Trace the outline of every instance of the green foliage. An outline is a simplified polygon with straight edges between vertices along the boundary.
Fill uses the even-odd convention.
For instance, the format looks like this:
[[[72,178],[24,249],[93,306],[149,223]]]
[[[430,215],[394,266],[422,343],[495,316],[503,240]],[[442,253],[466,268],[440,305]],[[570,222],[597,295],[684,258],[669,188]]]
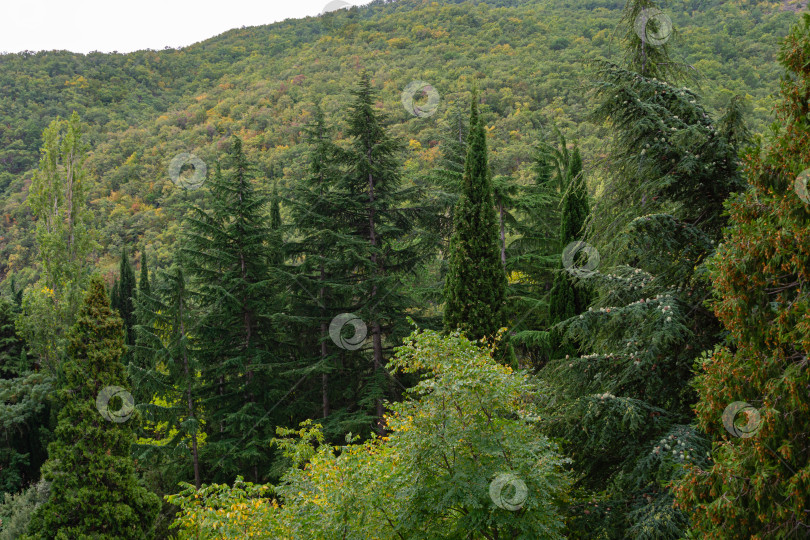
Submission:
[[[500,255],[498,235],[499,229],[493,200],[491,174],[488,165],[485,128],[480,118],[476,94],[474,94],[471,106],[470,124],[465,168],[462,180],[462,192],[454,212],[454,230],[450,245],[449,269],[445,284],[445,299],[444,324],[447,331],[461,330],[472,338],[484,338],[491,340],[504,324],[503,310],[506,302],[507,281]]]
[[[27,357],[23,342],[16,334],[14,322],[19,313],[13,304],[0,297],[0,492],[15,493],[37,479],[39,468],[45,458],[44,445],[47,441],[50,406],[49,397],[53,390],[53,380],[44,372],[32,372],[32,361]]]
[[[309,415],[322,417],[325,430],[329,439],[340,440],[347,432],[368,433],[373,421],[374,411],[367,406],[356,407],[368,393],[370,366],[362,349],[353,351],[338,348],[329,335],[329,327],[332,320],[341,313],[354,308],[354,269],[360,263],[352,254],[361,257],[367,243],[366,239],[357,235],[355,229],[342,222],[336,223],[337,216],[348,212],[352,205],[351,193],[339,188],[340,172],[336,158],[339,151],[332,139],[332,132],[320,107],[316,104],[312,119],[306,130],[306,141],[309,146],[310,173],[292,188],[289,199],[292,233],[284,245],[286,256],[291,260],[288,274],[290,285],[290,307],[295,319],[288,322],[292,334],[300,336],[299,349],[302,375],[308,371],[320,377],[316,385],[301,386],[303,401],[311,403]]]
[[[404,402],[389,405],[392,413],[386,417],[389,434],[363,443],[336,447],[326,444],[318,426],[306,421],[299,430],[278,430],[283,437],[275,441],[294,464],[278,486],[272,488],[273,500],[264,496],[266,488],[237,481],[233,488],[213,485],[195,493],[191,488],[169,499],[183,509],[179,517],[180,538],[230,538],[254,536],[260,538],[465,538],[474,537],[563,538],[559,510],[569,481],[561,469],[567,461],[557,455],[554,444],[536,430],[538,392],[526,373],[516,372],[493,361],[490,351],[456,334],[444,337],[434,332],[414,332],[400,348],[388,367],[423,376]],[[500,492],[491,484],[502,474],[509,474],[526,492]],[[496,505],[490,493],[503,505],[513,500],[511,511]]]
[[[607,130],[585,122],[589,108],[582,62],[601,57],[619,59],[617,45],[624,32],[615,33],[625,2],[598,0],[584,2],[541,0],[480,2],[400,0],[308,18],[233,30],[190,47],[123,54],[74,54],[62,50],[0,55],[0,224],[0,278],[13,269],[26,286],[37,277],[24,273],[36,261],[33,228],[24,199],[38,156],[42,131],[59,115],[67,119],[75,109],[88,123],[86,133],[94,148],[84,167],[98,176],[88,188],[88,201],[92,201],[91,225],[100,232],[99,270],[113,272],[121,247],[147,243],[154,267],[169,267],[188,201],[200,202],[204,193],[188,194],[176,189],[166,174],[167,163],[179,152],[192,152],[207,161],[226,147],[229,133],[244,134],[246,152],[263,170],[282,163],[284,172],[278,177],[281,192],[301,177],[308,165],[299,147],[315,96],[322,96],[326,115],[339,114],[349,103],[345,90],[353,86],[360,68],[370,69],[396,136],[423,144],[406,168],[406,183],[425,178],[436,153],[445,150],[444,134],[457,126],[456,111],[468,103],[470,83],[476,79],[482,92],[482,114],[488,124],[493,175],[511,175],[520,185],[530,181],[533,147],[552,122],[581,147],[588,169],[602,158]],[[772,46],[787,33],[796,14],[772,2],[735,3],[710,0],[660,6],[672,19],[676,33],[670,44],[680,52],[673,61],[693,66],[709,113],[719,110],[732,95],[749,95],[747,106],[753,131],[761,134],[768,125],[779,73]],[[417,119],[403,111],[400,92],[413,79],[428,80],[441,94],[440,108],[431,119]],[[555,51],[550,47],[560,38],[568,39],[568,47]],[[346,58],[358,59],[349,70]]]
[[[0,540],[15,540],[24,536],[28,528],[33,512],[48,499],[50,488],[50,483],[41,480],[18,494],[5,493],[4,501],[0,502]]]
[[[112,294],[111,304],[112,308],[117,311],[123,322],[126,337],[125,342],[128,347],[134,346],[135,342],[135,333],[133,328],[136,323],[136,316],[135,309],[137,290],[137,285],[135,279],[135,274],[126,251],[126,249],[122,249],[119,271],[120,281],[116,280],[115,285],[119,288]]]
[[[810,380],[807,367],[810,338],[808,293],[804,285],[810,276],[810,206],[806,188],[810,126],[807,119],[810,48],[810,15],[805,14],[785,41],[779,58],[785,68],[775,133],[767,148],[754,147],[745,157],[750,188],[730,198],[726,204],[730,222],[721,243],[708,265],[713,288],[711,306],[729,334],[725,343],[696,362],[697,423],[712,441],[712,461],[692,468],[678,483],[678,503],[692,518],[695,534],[705,538],[806,538],[810,532],[807,519],[810,461],[810,400],[807,390]],[[736,402],[744,402],[739,409],[728,409]]]
[[[210,211],[197,206],[188,220],[181,256],[195,294],[199,316],[193,328],[185,331],[194,335],[197,360],[205,393],[199,397],[205,412],[209,438],[200,458],[206,462],[206,478],[231,478],[243,473],[256,480],[267,475],[272,456],[266,451],[277,424],[283,424],[289,405],[285,403],[277,407],[294,383],[289,377],[281,343],[284,339],[273,319],[274,314],[280,312],[278,294],[271,276],[270,256],[281,247],[268,242],[273,237],[264,217],[268,198],[253,185],[253,168],[242,151],[242,141],[235,136],[227,156],[225,177],[218,166],[213,179],[208,180]]]
[[[147,295],[151,294],[151,288],[149,279],[149,275],[147,255],[145,248],[141,251],[140,272],[140,277],[138,281],[138,295],[142,294],[142,293]]]
[[[716,319],[702,304],[709,287],[702,264],[713,251],[723,223],[722,200],[742,185],[737,168],[737,138],[727,133],[741,133],[738,125],[723,135],[692,92],[607,63],[598,70],[596,117],[608,121],[614,131],[609,172],[588,242],[599,243],[602,267],[579,275],[596,290],[596,299],[588,311],[561,323],[567,339],[580,345],[580,357],[556,357],[542,371],[554,397],[546,430],[564,439],[578,475],[578,499],[571,509],[570,533],[573,537],[634,538],[680,538],[686,533],[687,517],[674,506],[670,483],[684,474],[683,463],[704,465],[707,445],[692,427],[691,363],[698,352],[715,346],[721,330]]]
[[[75,324],[68,334],[68,358],[62,366],[64,375],[57,393],[61,404],[53,442],[48,446],[48,460],[43,467],[43,478],[51,483],[50,497],[34,512],[29,529],[32,538],[71,539],[86,536],[101,538],[148,538],[159,504],[158,497],[139,486],[129,452],[134,439],[131,422],[137,421],[137,416],[123,422],[115,422],[105,419],[96,407],[98,394],[108,386],[127,387],[125,371],[120,359],[124,351],[124,337],[121,319],[109,309],[109,299],[102,279],[97,276],[91,280],[88,292]],[[109,402],[110,410],[116,410],[116,403]]]
[[[28,203],[36,219],[36,241],[42,273],[40,281],[27,291],[23,303],[23,316],[18,319],[19,330],[38,359],[41,367],[55,372],[60,358],[64,353],[64,333],[72,324],[80,303],[82,291],[87,277],[87,257],[93,244],[88,227],[89,214],[85,204],[87,190],[84,165],[88,148],[83,139],[83,126],[76,112],[67,121],[56,118],[43,133],[42,157],[29,190]]]
[[[402,283],[403,278],[419,263],[419,244],[415,236],[413,217],[407,206],[410,191],[402,189],[402,179],[399,159],[402,149],[400,141],[389,134],[387,114],[377,108],[378,92],[372,85],[369,73],[362,72],[358,86],[352,92],[354,99],[348,108],[346,133],[350,140],[349,146],[338,151],[337,161],[341,168],[337,190],[344,204],[334,216],[338,230],[351,236],[353,249],[340,255],[350,270],[344,282],[344,290],[351,291],[346,311],[357,315],[368,328],[373,373],[364,398],[374,404],[377,431],[382,431],[383,400],[390,395],[390,381],[384,367],[387,354],[404,332],[405,323],[402,315],[412,304]]]

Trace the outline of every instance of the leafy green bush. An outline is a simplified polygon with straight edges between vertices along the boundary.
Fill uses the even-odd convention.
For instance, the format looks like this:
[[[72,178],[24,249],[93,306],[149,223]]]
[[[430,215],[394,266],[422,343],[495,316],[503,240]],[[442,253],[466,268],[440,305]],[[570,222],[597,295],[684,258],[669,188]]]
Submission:
[[[303,422],[300,430],[280,429],[276,443],[293,464],[277,487],[258,486],[238,480],[233,488],[214,484],[197,492],[187,483],[183,492],[167,499],[182,508],[175,526],[180,529],[179,538],[392,538],[469,538],[471,534],[492,538],[562,538],[563,523],[558,510],[570,483],[561,466],[568,461],[558,456],[555,445],[536,430],[537,410],[534,404],[537,392],[528,375],[496,363],[487,349],[457,334],[447,337],[428,331],[413,333],[388,366],[393,370],[424,375],[402,403],[388,404],[388,435],[345,446],[326,445],[319,425]]]

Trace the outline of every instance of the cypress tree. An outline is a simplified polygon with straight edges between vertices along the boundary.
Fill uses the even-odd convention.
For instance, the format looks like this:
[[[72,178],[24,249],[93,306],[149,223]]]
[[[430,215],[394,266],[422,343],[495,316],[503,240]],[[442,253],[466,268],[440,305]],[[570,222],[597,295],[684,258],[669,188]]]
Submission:
[[[110,306],[114,311],[118,312],[120,317],[121,305],[120,296],[120,283],[118,277],[115,277],[113,283],[110,296]]]
[[[125,342],[128,347],[134,346],[135,342],[135,334],[133,328],[136,323],[135,304],[135,300],[137,288],[135,274],[127,254],[126,248],[122,248],[119,272],[120,280],[119,285],[118,310],[123,322],[125,331]]]
[[[63,365],[63,381],[57,395],[62,403],[54,440],[48,447],[48,460],[43,467],[44,478],[51,483],[50,497],[33,515],[29,531],[34,538],[73,538],[144,539],[150,537],[160,502],[156,495],[139,486],[130,455],[130,448],[134,441],[133,427],[138,414],[124,421],[126,404],[121,409],[115,408],[123,402],[109,401],[109,410],[123,414],[113,422],[105,418],[97,407],[97,399],[105,388],[115,386],[125,389],[128,385],[124,367],[120,360],[125,350],[122,320],[109,309],[109,300],[102,278],[94,275],[75,324],[68,333],[68,358]]]
[[[745,157],[750,187],[726,201],[730,224],[709,266],[713,292],[712,308],[728,333],[725,343],[705,353],[696,363],[697,421],[712,443],[711,460],[691,461],[689,473],[678,482],[678,504],[691,515],[694,534],[703,538],[809,538],[808,511],[810,504],[810,393],[810,372],[808,368],[810,297],[805,285],[810,278],[810,202],[806,192],[810,127],[807,122],[810,51],[810,15],[804,14],[785,39],[779,58],[786,71],[781,90],[782,100],[777,109],[779,123],[768,149],[752,148]]]
[[[507,279],[500,259],[498,223],[493,200],[492,186],[487,159],[487,146],[484,126],[479,114],[476,93],[471,102],[470,126],[461,196],[454,211],[454,230],[445,289],[444,327],[449,331],[460,328],[471,338],[476,339],[481,337],[492,338],[504,324],[503,313],[506,297]]]
[[[140,278],[138,282],[138,295],[142,294],[149,295],[151,291],[148,266],[147,255],[145,248],[141,251],[141,257]]]
[[[566,246],[582,237],[584,226],[589,213],[588,194],[582,174],[582,161],[579,149],[575,147],[572,156],[571,164],[568,174],[569,178],[566,192],[562,200],[562,208],[560,228],[560,246]],[[549,323],[553,325],[576,315],[587,309],[589,302],[587,291],[583,288],[575,286],[573,277],[566,269],[562,269],[556,273],[549,297]]]

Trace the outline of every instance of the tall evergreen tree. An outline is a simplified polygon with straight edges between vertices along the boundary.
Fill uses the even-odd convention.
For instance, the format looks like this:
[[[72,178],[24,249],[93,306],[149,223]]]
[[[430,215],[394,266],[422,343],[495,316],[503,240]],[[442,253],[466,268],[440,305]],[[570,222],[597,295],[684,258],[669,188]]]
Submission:
[[[687,517],[674,506],[670,483],[684,473],[682,455],[668,451],[674,444],[693,460],[705,459],[707,445],[692,426],[691,365],[697,351],[714,347],[721,331],[717,319],[702,305],[708,289],[703,262],[713,251],[723,225],[722,204],[728,195],[742,186],[737,167],[737,145],[743,130],[733,109],[715,123],[693,92],[606,62],[598,71],[596,118],[609,124],[614,134],[604,192],[588,242],[600,247],[601,267],[579,278],[597,291],[590,310],[561,323],[567,338],[587,352],[576,358],[554,358],[540,373],[551,386],[550,413],[545,422],[548,431],[564,439],[580,478],[570,520],[571,536],[617,538],[680,538],[686,533]],[[722,133],[717,126],[734,125]]]
[[[785,40],[779,57],[787,72],[782,81],[782,101],[778,109],[779,127],[765,152],[756,147],[746,157],[750,187],[726,202],[731,222],[709,266],[714,296],[712,306],[728,333],[726,342],[696,361],[697,421],[712,442],[711,462],[695,462],[687,475],[678,482],[678,505],[690,514],[694,533],[703,538],[810,538],[808,511],[810,504],[810,376],[808,369],[810,299],[805,285],[810,279],[810,200],[807,189],[810,130],[807,119],[810,101],[807,90],[810,80],[810,15],[804,14]]]
[[[355,239],[364,241],[357,251],[343,255],[353,267],[353,307],[348,310],[361,318],[368,327],[374,374],[367,396],[369,401],[373,400],[378,431],[383,431],[383,401],[389,393],[390,376],[385,369],[385,358],[401,336],[408,332],[402,315],[410,305],[401,286],[401,277],[415,268],[419,253],[415,248],[417,244],[409,235],[413,228],[413,221],[406,208],[409,192],[402,189],[398,155],[402,146],[386,132],[386,116],[376,109],[377,91],[372,87],[369,75],[364,72],[357,88],[352,93],[355,98],[349,109],[347,134],[351,141],[350,146],[341,152],[339,161],[343,170],[338,188],[346,204],[347,219],[345,226]]]
[[[125,333],[125,342],[128,347],[134,346],[135,342],[135,333],[133,328],[136,323],[135,302],[137,291],[137,285],[134,270],[129,260],[126,248],[122,248],[119,270],[120,281],[118,283],[119,286],[117,298],[118,303],[114,307],[118,312],[123,321]],[[128,363],[128,354],[125,357],[125,363]]]
[[[589,213],[588,195],[584,179],[582,175],[582,161],[579,149],[575,147],[572,156],[571,166],[568,172],[569,177],[567,189],[562,201],[562,210],[560,228],[560,245],[563,249],[573,242],[581,239],[584,232],[585,223]],[[590,300],[586,289],[576,286],[573,276],[565,269],[561,268],[556,275],[550,292],[549,305],[549,323],[554,324],[564,321],[586,310]]]
[[[57,393],[62,404],[54,440],[48,447],[48,460],[43,468],[44,478],[52,483],[49,499],[33,515],[29,530],[33,538],[73,538],[144,539],[150,537],[160,500],[138,484],[129,450],[135,439],[132,426],[137,420],[137,415],[125,421],[109,421],[97,408],[97,400],[104,389],[113,386],[124,388],[128,387],[124,367],[120,359],[125,350],[122,320],[109,309],[109,299],[102,279],[96,275],[92,280],[84,303],[68,336],[68,357],[63,366],[64,379]],[[127,415],[111,401],[108,409]]]
[[[47,457],[45,447],[49,433],[49,413],[51,405],[50,396],[53,390],[53,379],[44,372],[35,372],[32,360],[26,353],[23,340],[18,337],[15,327],[15,320],[19,314],[19,307],[4,298],[0,298],[0,492],[13,493],[36,481],[39,476],[39,468]]]
[[[117,276],[116,278],[115,276],[111,290],[110,297],[110,307],[117,312],[119,311],[121,302],[120,299],[120,282]]]
[[[149,277],[148,262],[145,246],[141,253],[140,276],[138,283],[138,295],[143,294],[147,295],[151,294],[151,289]]]
[[[271,317],[280,312],[278,295],[271,277],[271,259],[273,251],[272,235],[265,218],[268,199],[255,188],[252,181],[254,172],[244,153],[241,140],[235,137],[225,161],[225,179],[219,167],[210,184],[209,211],[194,207],[194,217],[189,218],[182,251],[190,280],[198,297],[202,314],[195,333],[204,392],[202,406],[206,413],[207,441],[201,452],[203,475],[210,479],[230,479],[240,474],[257,481],[266,478],[273,455],[266,450],[277,426],[289,423],[288,403],[282,403],[292,386],[287,377],[288,359],[283,356],[284,337]]]
[[[454,212],[454,231],[452,239],[448,273],[445,286],[445,299],[444,324],[446,330],[462,329],[472,340],[484,337],[491,339],[505,323],[503,311],[506,300],[507,279],[500,258],[498,223],[493,200],[490,172],[488,166],[485,128],[478,112],[477,93],[474,93],[471,105],[470,125],[462,193]]]
[[[191,292],[187,289],[183,272],[178,265],[162,275],[156,286],[154,294],[141,290],[138,297],[141,324],[135,327],[138,334],[136,356],[152,359],[148,365],[131,367],[134,387],[146,402],[141,408],[147,421],[154,426],[150,441],[140,444],[137,453],[139,460],[151,464],[172,480],[168,488],[176,486],[176,482],[192,477],[197,488],[201,485],[199,450],[199,435],[201,431],[201,413],[200,400],[202,392],[198,375],[200,368],[188,331],[195,327],[196,314],[191,301]]]
[[[318,403],[318,410],[309,411],[309,416],[322,416],[326,435],[332,440],[342,440],[347,432],[366,433],[373,421],[373,412],[359,405],[365,393],[363,386],[369,370],[362,351],[341,349],[332,340],[329,334],[330,323],[339,314],[355,309],[354,268],[366,261],[356,260],[351,254],[362,253],[368,241],[354,234],[348,212],[341,210],[351,208],[353,200],[350,192],[340,189],[341,171],[337,165],[338,149],[331,140],[332,135],[320,105],[315,105],[311,122],[305,128],[306,142],[309,148],[310,173],[292,189],[290,200],[295,235],[285,245],[285,250],[292,262],[289,271],[291,310],[295,318],[291,323],[295,334],[301,336],[299,359],[303,369],[309,370],[321,380],[309,389],[310,403]]]

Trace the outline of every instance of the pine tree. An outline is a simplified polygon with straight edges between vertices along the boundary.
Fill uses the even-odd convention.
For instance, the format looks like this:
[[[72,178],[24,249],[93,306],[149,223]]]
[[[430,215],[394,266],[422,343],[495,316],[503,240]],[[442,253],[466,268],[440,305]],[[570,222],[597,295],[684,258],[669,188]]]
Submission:
[[[129,449],[135,439],[132,426],[137,420],[137,415],[121,422],[125,415],[108,421],[97,408],[97,399],[104,389],[113,386],[127,388],[125,369],[120,359],[124,351],[123,321],[111,311],[105,285],[98,275],[91,280],[88,292],[75,324],[68,334],[68,358],[63,365],[64,379],[57,393],[63,406],[59,412],[54,441],[49,445],[47,462],[43,467],[44,478],[52,483],[49,500],[37,509],[32,518],[29,531],[34,538],[81,538],[136,539],[149,537],[160,502],[156,496],[138,485]],[[126,402],[120,410],[112,400],[108,405],[110,410],[125,414]]]
[[[409,236],[413,228],[413,220],[406,207],[409,192],[401,189],[401,174],[397,156],[402,146],[388,134],[385,127],[386,116],[376,109],[377,93],[372,87],[369,75],[364,72],[357,89],[352,92],[355,99],[349,108],[347,134],[351,141],[349,148],[340,152],[339,161],[343,171],[338,187],[346,205],[343,210],[347,212],[345,226],[356,242],[362,240],[356,251],[344,254],[347,263],[353,265],[355,269],[352,275],[353,304],[346,311],[356,314],[367,325],[370,336],[374,377],[368,387],[366,399],[374,404],[378,431],[382,432],[383,401],[389,394],[390,376],[385,369],[385,358],[399,338],[407,333],[406,323],[402,315],[410,305],[401,283],[401,277],[414,269],[420,253],[415,249],[417,242]]]
[[[450,331],[460,328],[472,339],[485,337],[491,339],[504,324],[503,311],[506,299],[507,279],[499,256],[498,225],[493,199],[491,179],[487,161],[487,150],[485,129],[478,110],[477,93],[472,100],[467,154],[461,196],[454,211],[454,231],[451,243],[451,251],[445,287],[446,304],[444,314],[445,329]]]
[[[702,538],[807,538],[810,534],[807,511],[810,502],[810,396],[807,390],[810,385],[807,355],[810,345],[808,293],[804,285],[810,277],[810,201],[806,191],[810,127],[807,122],[810,51],[810,15],[804,14],[785,40],[779,59],[787,71],[782,80],[782,100],[777,110],[779,122],[768,149],[754,148],[745,156],[750,187],[727,201],[730,224],[709,266],[714,296],[711,306],[729,334],[725,342],[698,360],[695,385],[700,399],[696,407],[698,425],[712,441],[711,461],[695,463],[677,485],[678,505],[690,514],[694,533]]]
[[[211,188],[208,211],[194,207],[194,216],[188,219],[187,235],[183,242],[182,254],[192,288],[199,299],[200,317],[194,331],[204,393],[201,399],[206,416],[207,443],[200,451],[204,477],[211,479],[231,479],[240,474],[259,482],[268,473],[272,455],[267,449],[277,426],[289,423],[289,404],[283,400],[293,386],[287,375],[288,360],[283,358],[283,342],[285,338],[270,317],[281,312],[278,295],[271,277],[271,260],[273,252],[272,235],[265,218],[268,199],[253,187],[253,169],[243,151],[241,140],[235,137],[225,161],[227,169],[224,174],[219,166],[214,177],[208,184]]]

